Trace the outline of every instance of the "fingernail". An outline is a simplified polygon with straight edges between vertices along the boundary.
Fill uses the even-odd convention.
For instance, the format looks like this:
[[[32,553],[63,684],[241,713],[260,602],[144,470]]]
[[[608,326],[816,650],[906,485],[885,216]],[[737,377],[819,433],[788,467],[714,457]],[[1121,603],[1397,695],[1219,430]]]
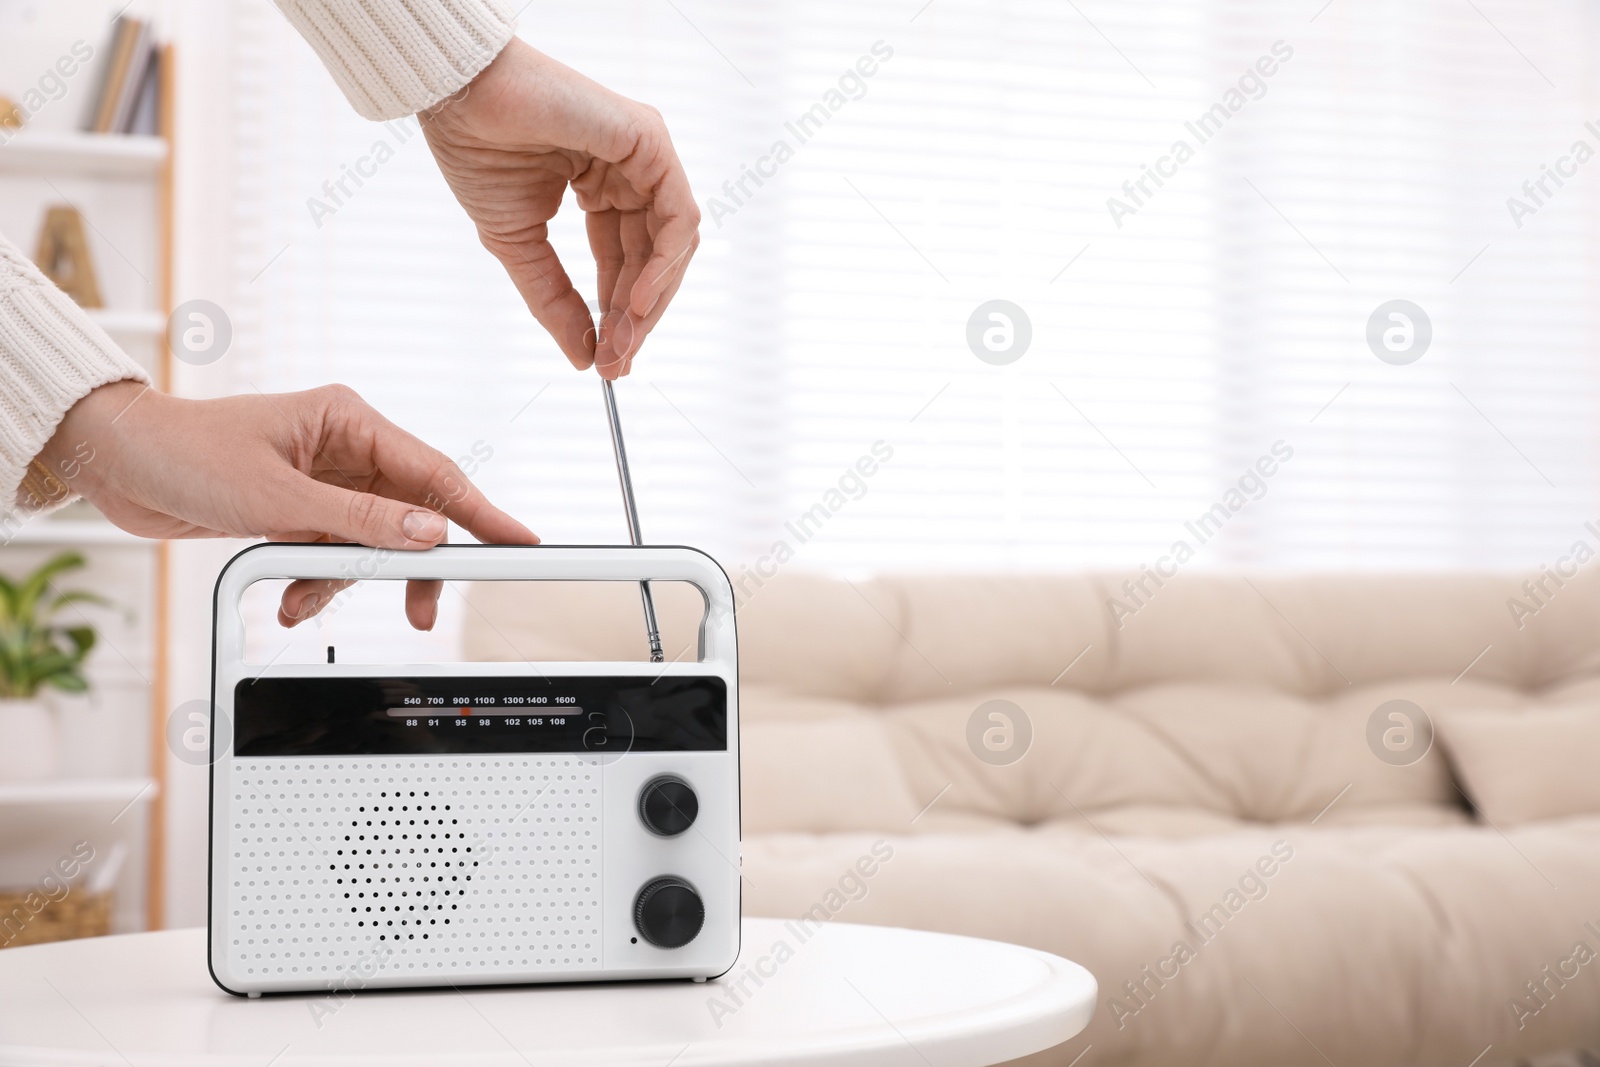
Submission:
[[[291,626],[296,624],[314,615],[321,602],[320,596],[312,594],[302,599],[298,608],[291,618]]]
[[[430,609],[426,625],[424,629],[428,631],[432,630],[436,624],[438,617],[438,604],[435,602],[430,605]]]
[[[620,357],[628,357],[635,348],[636,330],[628,319],[624,319],[619,328],[614,331],[612,339],[612,346],[615,353]]]
[[[402,521],[402,532],[407,539],[415,541],[433,542],[441,539],[446,533],[446,521],[443,516],[431,511],[416,510],[406,514]]]

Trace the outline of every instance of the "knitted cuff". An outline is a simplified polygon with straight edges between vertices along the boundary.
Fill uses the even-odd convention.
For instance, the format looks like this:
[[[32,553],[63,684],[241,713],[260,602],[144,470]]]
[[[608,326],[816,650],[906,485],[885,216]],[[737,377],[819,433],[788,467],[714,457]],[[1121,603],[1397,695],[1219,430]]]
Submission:
[[[367,119],[388,120],[410,115],[434,105],[464,87],[496,57],[514,34],[515,21],[504,0],[273,0],[315,50],[355,110]]]
[[[49,440],[69,408],[98,386],[128,378],[148,382],[148,374],[118,347],[69,297],[45,278],[16,248],[0,237],[0,510],[11,501],[22,511],[35,511],[65,503],[72,495],[49,470],[34,470],[30,491],[19,491],[31,465]]]

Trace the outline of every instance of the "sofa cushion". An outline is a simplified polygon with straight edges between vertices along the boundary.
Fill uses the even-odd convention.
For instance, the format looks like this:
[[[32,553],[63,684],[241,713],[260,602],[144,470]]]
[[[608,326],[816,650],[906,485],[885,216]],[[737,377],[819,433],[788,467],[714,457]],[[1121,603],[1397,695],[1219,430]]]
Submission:
[[[1194,817],[1153,820],[1186,835],[1193,826],[1307,820],[1321,813],[1334,825],[1381,824],[1414,814],[1419,825],[1457,822],[1465,801],[1437,744],[1403,766],[1370,747],[1368,727],[1380,704],[1408,700],[1436,723],[1449,713],[1600,700],[1588,635],[1600,631],[1600,572],[1537,591],[1537,607],[1517,580],[1489,575],[1252,576],[1190,573],[1157,586],[1145,575],[894,576],[854,581],[784,573],[770,580],[738,569],[745,824],[749,832],[901,828],[915,814],[914,833],[1005,823],[1022,826],[1115,810],[1191,808]],[[467,618],[467,655],[479,659],[643,659],[645,651],[637,591],[632,583],[478,583]],[[986,761],[972,746],[972,716],[990,699],[1013,702],[1032,736],[1015,762]],[[702,600],[682,583],[656,583],[667,655],[690,659]]]
[[[881,700],[894,703],[984,691],[1007,686],[1056,687],[1100,693],[1111,684],[1112,645],[1105,639],[1104,604],[1098,579],[1092,576],[948,575],[934,580],[888,576],[870,583],[874,599],[894,625],[889,674]]]
[[[1115,646],[1112,689],[1131,688],[1180,679],[1251,682],[1304,696],[1328,695],[1347,688],[1407,678],[1436,677],[1448,682],[1460,675],[1499,686],[1525,690],[1541,688],[1594,669],[1591,635],[1600,631],[1600,572],[1584,572],[1535,598],[1524,591],[1522,576],[1482,574],[1326,574],[1304,575],[1185,574],[1154,591],[1137,613],[1111,622],[1106,633]],[[1126,601],[1116,577],[1104,577],[1107,600]]]
[[[1464,702],[1475,707],[1514,704],[1519,695],[1490,686],[1420,680],[1390,688],[1365,688],[1316,702],[1256,687],[1175,683],[1101,698],[1063,689],[1003,687],[982,695],[918,701],[884,707],[796,696],[765,686],[745,692],[742,731],[743,818],[747,832],[830,831],[852,828],[925,833],[948,827],[948,817],[974,817],[1028,826],[1051,820],[1133,809],[1193,813],[1145,824],[1152,833],[1165,824],[1186,835],[1195,826],[1309,820],[1322,813],[1333,825],[1388,824],[1411,815],[1419,825],[1459,822],[1465,805],[1437,745],[1406,767],[1385,763],[1368,748],[1367,723],[1375,708],[1391,698],[1410,698],[1437,715]],[[993,764],[975,756],[970,727],[974,714],[990,700],[1006,701],[1032,737],[1015,762]]]
[[[1047,1061],[1065,1067],[1088,1044],[1095,1064],[1182,1064],[1186,1067],[1281,1067],[1292,1064],[1380,1064],[1469,1064],[1492,1042],[1493,1062],[1594,1041],[1594,1007],[1600,995],[1600,817],[1495,831],[1483,826],[1410,827],[1250,826],[1183,840],[1092,833],[1064,824],[981,834],[767,834],[746,840],[747,914],[918,927],[1029,944],[1083,963],[1100,982],[1100,1003],[1090,1029]],[[869,879],[849,877],[859,857],[882,854]],[[1179,963],[1180,942],[1193,956]]]
[[[1600,706],[1536,710],[1455,711],[1441,716],[1437,732],[1465,791],[1483,818],[1501,828],[1531,821],[1600,813]]]
[[[798,695],[871,701],[883,698],[896,655],[898,611],[890,594],[872,582],[854,583],[797,574],[758,584],[754,575],[735,576],[741,685],[778,687]],[[548,580],[466,582],[469,607],[463,621],[464,658],[481,661],[624,661],[649,659],[638,585],[630,581],[589,582]],[[705,602],[695,587],[683,582],[652,582],[664,654],[669,661],[693,661]],[[891,615],[882,614],[879,603],[888,605]]]

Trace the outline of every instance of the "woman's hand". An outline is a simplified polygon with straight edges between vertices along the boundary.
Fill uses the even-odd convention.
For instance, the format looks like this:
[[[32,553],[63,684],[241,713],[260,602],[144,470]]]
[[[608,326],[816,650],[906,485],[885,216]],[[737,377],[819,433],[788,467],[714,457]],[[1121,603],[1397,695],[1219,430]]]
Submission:
[[[477,227],[482,244],[502,262],[533,314],[579,370],[594,365],[604,378],[625,376],[642,342],[664,312],[698,243],[699,210],[659,112],[609,91],[515,38],[459,95],[418,116],[445,179]],[[549,242],[547,223],[556,214],[569,184],[587,218],[587,232],[597,268],[601,322],[597,338],[592,316]]]
[[[55,477],[93,503],[118,527],[147,538],[266,537],[274,540],[352,542],[383,549],[422,550],[444,542],[449,518],[486,543],[537,544],[535,534],[489,502],[449,458],[388,421],[347,387],[335,385],[297,393],[192,400],[173,397],[130,380],[96,388],[71,408],[37,460]],[[344,583],[296,581],[283,594],[279,620],[290,626],[316,613]],[[436,620],[439,582],[408,582],[405,613],[414,627],[429,630]]]

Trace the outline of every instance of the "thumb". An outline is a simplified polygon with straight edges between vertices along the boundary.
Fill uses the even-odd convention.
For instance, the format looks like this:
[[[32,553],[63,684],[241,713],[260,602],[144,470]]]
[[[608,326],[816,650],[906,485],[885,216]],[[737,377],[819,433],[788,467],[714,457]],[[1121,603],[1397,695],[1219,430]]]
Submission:
[[[337,539],[359,543],[374,548],[417,550],[430,548],[445,540],[448,520],[437,512],[408,503],[368,493],[343,489],[306,477],[298,493],[301,503],[292,524],[296,529],[311,529]]]

